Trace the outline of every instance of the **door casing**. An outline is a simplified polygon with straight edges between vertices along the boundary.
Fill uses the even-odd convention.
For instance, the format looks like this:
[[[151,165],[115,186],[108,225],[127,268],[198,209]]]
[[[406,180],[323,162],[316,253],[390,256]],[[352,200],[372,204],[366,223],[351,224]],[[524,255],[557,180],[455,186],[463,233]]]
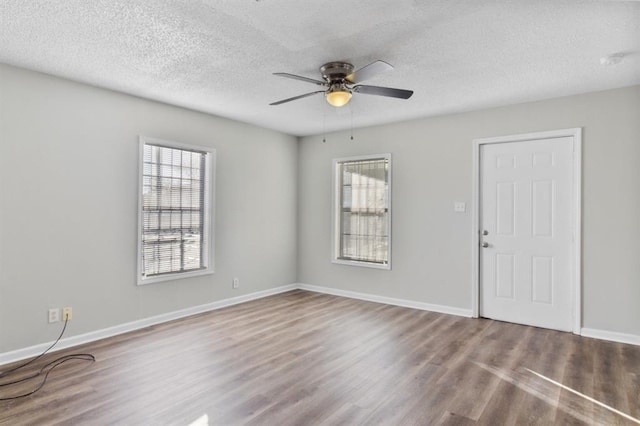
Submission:
[[[573,333],[580,334],[582,323],[581,261],[582,257],[581,228],[582,160],[582,128],[570,128],[557,130],[505,136],[473,139],[473,177],[472,200],[472,289],[472,316],[478,318],[480,309],[480,224],[480,203],[481,187],[480,147],[485,144],[517,142],[568,137],[573,137],[573,149],[572,198],[571,212],[573,237],[571,243],[570,266],[570,281],[573,323]]]

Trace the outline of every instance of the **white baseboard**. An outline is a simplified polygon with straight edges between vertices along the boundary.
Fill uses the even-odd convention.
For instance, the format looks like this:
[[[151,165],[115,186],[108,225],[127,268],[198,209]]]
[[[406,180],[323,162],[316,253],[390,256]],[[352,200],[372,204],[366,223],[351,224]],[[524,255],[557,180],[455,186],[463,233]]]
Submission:
[[[603,330],[587,328],[582,328],[580,332],[581,336],[594,338],[635,345],[640,345],[640,336],[636,335]]]
[[[297,289],[386,304],[465,317],[472,317],[472,310],[395,298],[300,283],[295,283],[201,305],[159,315],[130,322],[62,339],[50,352],[52,352],[136,330],[150,326],[238,304]],[[634,345],[640,345],[640,336],[610,331],[587,328],[582,328],[580,334],[585,337],[589,337]],[[0,366],[6,364],[39,355],[54,342],[48,342],[0,354]]]
[[[295,284],[291,284],[222,300],[167,313],[130,322],[62,339],[56,345],[50,352],[52,352],[110,337],[132,331],[138,330],[149,326],[206,312],[215,310],[253,300],[297,289],[299,287]],[[0,365],[6,364],[39,355],[50,346],[54,342],[48,342],[4,353],[0,353]]]
[[[466,317],[472,317],[472,309],[467,309],[447,306],[394,298],[364,293],[350,291],[333,288],[298,283],[297,288],[304,290],[362,300],[392,305],[447,314]]]

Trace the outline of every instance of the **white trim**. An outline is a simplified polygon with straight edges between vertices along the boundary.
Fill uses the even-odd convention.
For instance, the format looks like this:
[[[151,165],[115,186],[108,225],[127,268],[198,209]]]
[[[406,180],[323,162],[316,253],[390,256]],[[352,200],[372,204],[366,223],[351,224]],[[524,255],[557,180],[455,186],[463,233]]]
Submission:
[[[291,284],[226,299],[142,319],[82,334],[62,339],[50,352],[52,352],[133,331],[154,325],[202,313],[211,311],[238,304],[297,289],[297,285]],[[39,355],[54,342],[48,342],[0,354],[0,365]]]
[[[574,317],[573,333],[579,333],[582,327],[582,128],[568,129],[573,130],[574,144],[573,167],[574,165],[573,184],[573,201],[574,205],[573,224],[573,245],[572,249],[573,265],[571,269],[573,285]]]
[[[581,336],[616,342],[628,344],[636,345],[640,346],[640,335],[636,335],[617,332],[588,328],[582,328],[580,332]]]
[[[472,185],[471,211],[472,213],[472,230],[471,239],[472,243],[471,252],[471,270],[472,274],[471,279],[471,302],[472,318],[479,318],[479,304],[480,306],[479,293],[480,289],[479,284],[480,265],[479,256],[480,233],[479,226],[479,205],[480,165],[479,144],[474,139],[473,146]]]
[[[138,178],[138,205],[137,256],[136,281],[137,285],[143,285],[186,278],[190,277],[213,274],[215,270],[214,242],[215,236],[214,226],[215,222],[215,196],[216,150],[210,147],[187,144],[139,135]],[[142,266],[142,260],[143,194],[142,194],[144,162],[144,148],[145,144],[157,145],[170,148],[198,151],[206,153],[206,175],[204,192],[206,196],[204,201],[207,220],[205,220],[203,232],[207,237],[207,243],[204,248],[206,261],[206,269],[147,277],[141,276]]]
[[[334,264],[337,264],[351,266],[356,266],[376,269],[389,270],[391,269],[390,262],[386,264],[381,264],[370,262],[363,261],[347,260],[333,258],[331,262]]]
[[[571,128],[507,136],[473,139],[473,146],[472,231],[472,274],[471,281],[472,317],[478,317],[480,305],[479,295],[480,289],[480,268],[479,255],[480,233],[480,213],[479,208],[480,198],[480,146],[484,144],[501,143],[554,138],[573,137],[573,171],[572,204],[573,235],[570,270],[573,324],[573,333],[581,334],[582,318],[581,265],[582,259],[581,244],[582,180],[582,128]]]
[[[332,160],[332,201],[331,206],[332,210],[331,215],[332,221],[331,258],[331,262],[335,264],[364,267],[387,270],[391,270],[392,250],[392,153],[384,153],[382,154],[375,154],[336,158]],[[359,161],[374,160],[377,159],[386,159],[388,162],[388,188],[387,201],[388,205],[387,216],[388,239],[387,256],[388,261],[385,265],[371,262],[339,259],[338,257],[340,233],[339,226],[339,218],[340,214],[338,210],[339,196],[339,192],[336,186],[338,181],[337,172],[337,167],[338,163],[352,161]]]
[[[395,298],[388,297],[365,293],[356,292],[321,286],[311,285],[300,283],[296,285],[300,289],[320,293],[333,295],[355,299],[385,304],[404,307],[453,315],[467,317],[471,317],[472,311],[468,309],[446,306]]]
[[[119,325],[63,339],[49,352],[55,352],[60,350],[141,329],[154,325],[242,303],[298,289],[319,293],[415,309],[465,317],[472,317],[473,311],[468,309],[426,303],[375,295],[301,283],[295,283],[205,304],[134,321]],[[640,336],[610,331],[586,328],[582,328],[579,333],[581,336],[635,345],[640,345]],[[6,364],[39,355],[54,342],[48,342],[0,354],[0,366]]]

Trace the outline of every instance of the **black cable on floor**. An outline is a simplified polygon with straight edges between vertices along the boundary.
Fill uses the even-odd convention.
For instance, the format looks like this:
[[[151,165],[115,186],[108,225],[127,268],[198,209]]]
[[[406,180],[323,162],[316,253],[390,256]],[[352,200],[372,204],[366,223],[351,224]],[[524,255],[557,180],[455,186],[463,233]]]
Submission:
[[[67,326],[68,320],[69,319],[65,318],[63,328],[58,338],[54,341],[52,345],[47,348],[44,352],[32,359],[24,363],[6,371],[0,372],[0,378],[4,377],[9,374],[16,371],[21,369],[39,359],[43,356],[57,344],[62,337],[65,331]]]
[[[0,397],[0,401],[6,401],[18,399],[26,397],[36,393],[44,386],[47,381],[49,374],[57,367],[69,361],[76,360],[82,360],[95,362],[95,357],[91,354],[84,353],[80,354],[71,354],[62,356],[44,365],[37,373],[18,379],[0,384],[0,388],[22,383],[39,377],[44,376],[36,388],[23,394],[7,397]],[[68,319],[66,319],[61,333],[54,343],[42,353],[34,358],[9,370],[0,373],[0,378],[8,376],[9,374],[20,370],[26,366],[31,364],[43,356],[59,342],[63,335],[66,329]]]
[[[0,397],[0,401],[8,401],[23,398],[36,393],[38,391],[44,386],[50,373],[57,367],[68,361],[77,360],[84,360],[94,362],[96,358],[90,354],[70,354],[58,358],[46,364],[41,368],[39,372],[30,376],[7,383],[0,384],[0,386],[7,386],[27,381],[44,375],[41,381],[36,388],[23,394],[7,397]]]

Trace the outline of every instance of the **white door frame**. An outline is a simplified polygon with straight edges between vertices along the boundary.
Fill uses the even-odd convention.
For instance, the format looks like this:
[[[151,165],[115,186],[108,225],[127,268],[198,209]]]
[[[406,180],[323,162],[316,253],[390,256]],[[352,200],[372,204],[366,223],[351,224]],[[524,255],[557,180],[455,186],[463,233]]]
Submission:
[[[473,139],[473,178],[472,203],[472,317],[479,318],[480,304],[480,253],[479,249],[480,241],[480,171],[480,147],[485,144],[514,142],[554,138],[573,137],[574,145],[573,157],[572,192],[572,226],[573,234],[570,258],[570,279],[573,326],[573,333],[580,334],[582,323],[581,261],[582,257],[581,230],[581,218],[582,204],[581,200],[582,186],[582,128],[571,128],[556,130],[507,136]]]

